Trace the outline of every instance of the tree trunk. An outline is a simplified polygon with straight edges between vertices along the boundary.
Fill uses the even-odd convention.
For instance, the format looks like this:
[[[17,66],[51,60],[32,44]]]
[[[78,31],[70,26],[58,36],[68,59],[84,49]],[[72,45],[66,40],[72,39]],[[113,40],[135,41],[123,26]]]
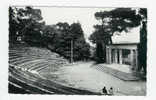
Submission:
[[[139,65],[138,69],[139,71],[143,69],[143,70],[146,75],[147,69],[147,32],[146,27],[147,29],[146,24],[147,23],[143,22],[142,25],[140,32],[140,43],[138,47],[139,56],[138,57],[139,61]]]
[[[103,54],[104,54],[102,42],[97,42],[96,47],[96,56],[97,58],[96,59],[98,63],[102,63],[103,61]]]
[[[110,43],[108,44],[112,44],[113,42],[111,36],[109,38]]]

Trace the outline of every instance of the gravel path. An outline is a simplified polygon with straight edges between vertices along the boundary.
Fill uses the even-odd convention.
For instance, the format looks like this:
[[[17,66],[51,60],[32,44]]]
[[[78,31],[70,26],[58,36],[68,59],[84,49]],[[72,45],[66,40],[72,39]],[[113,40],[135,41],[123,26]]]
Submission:
[[[101,89],[104,87],[102,86],[106,86],[108,90],[112,85],[113,89],[114,87],[115,95],[146,95],[146,82],[138,81],[124,81],[117,78],[109,74],[97,70],[92,67],[93,62],[81,62],[74,64],[70,66],[65,66],[61,68],[56,72],[53,72],[52,75],[56,75],[58,77],[54,80],[64,85],[76,88],[83,89],[95,92],[101,92]]]

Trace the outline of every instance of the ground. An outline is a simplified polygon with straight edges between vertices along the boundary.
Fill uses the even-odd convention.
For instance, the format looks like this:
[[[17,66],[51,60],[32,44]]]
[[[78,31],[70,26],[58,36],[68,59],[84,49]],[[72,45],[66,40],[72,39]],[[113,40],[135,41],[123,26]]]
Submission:
[[[128,71],[126,66],[116,65],[116,64],[111,66],[107,64],[94,64],[94,62],[76,62],[73,64],[69,64],[67,60],[55,53],[51,52],[45,48],[41,48],[31,47],[19,44],[16,46],[10,46],[9,51],[9,83],[11,87],[15,86],[13,87],[19,88],[20,86],[20,91],[24,89],[25,90],[30,90],[27,92],[34,93],[51,93],[59,94],[57,93],[66,94],[99,94],[99,93],[105,85],[108,90],[112,86],[115,92],[115,95],[146,95],[146,81],[130,80],[126,80],[125,82],[125,79],[130,78],[128,79],[133,79],[133,77],[129,77],[129,69]],[[15,93],[17,89],[12,89],[14,90],[10,93]],[[116,77],[115,75],[119,75],[121,77]],[[128,74],[125,74],[125,72],[128,72]],[[10,87],[9,90],[11,89]]]
[[[96,69],[93,66],[93,62],[79,62],[72,65],[66,66],[61,67],[60,69],[54,72],[47,73],[41,74],[44,75],[47,79],[52,80],[54,80],[59,83],[67,86],[76,88],[83,89],[95,92],[101,92],[103,87],[106,86],[107,90],[108,89],[111,87],[113,87],[115,92],[115,95],[146,95],[146,82],[144,81],[125,81],[117,78],[109,74]]]

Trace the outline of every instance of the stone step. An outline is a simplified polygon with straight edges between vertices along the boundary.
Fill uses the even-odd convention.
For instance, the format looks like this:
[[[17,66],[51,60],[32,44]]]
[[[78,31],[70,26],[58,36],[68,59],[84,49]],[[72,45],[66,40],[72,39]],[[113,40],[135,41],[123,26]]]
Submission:
[[[32,70],[35,70],[39,68],[43,67],[47,65],[47,63],[42,62],[42,63],[36,66],[36,65],[31,67],[30,69],[29,67],[30,72]]]
[[[47,64],[47,65],[44,66],[34,70],[37,71],[39,73],[44,69],[49,68],[47,67],[51,67],[51,66]]]
[[[127,73],[123,72],[110,68],[100,65],[96,65],[93,67],[100,71],[113,75],[113,76],[125,81],[135,81],[140,80],[140,78],[135,76],[131,73]]]
[[[19,65],[19,66],[24,68],[28,68],[28,69],[36,65],[38,65],[42,63],[43,62],[39,62],[39,59],[37,59],[32,61],[31,61],[23,63],[24,64]]]

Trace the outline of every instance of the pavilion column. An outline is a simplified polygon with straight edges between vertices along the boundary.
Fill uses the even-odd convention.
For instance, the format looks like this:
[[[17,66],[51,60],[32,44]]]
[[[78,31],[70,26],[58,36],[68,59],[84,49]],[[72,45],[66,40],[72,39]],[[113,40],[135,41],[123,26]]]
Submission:
[[[106,63],[108,63],[108,55],[107,46],[106,49]]]
[[[138,52],[136,48],[135,52],[135,56],[136,60],[135,70],[139,69],[138,68]]]
[[[134,56],[133,49],[131,49],[130,52],[130,58],[132,69],[134,67],[133,64],[134,64],[133,59],[133,54]]]
[[[111,57],[112,59],[112,51],[110,47],[109,49],[109,61],[110,65],[112,62]]]
[[[114,50],[114,56],[115,54],[114,58],[116,64],[117,62],[117,57],[118,59],[117,54],[117,49]]]
[[[109,49],[110,48],[106,47],[106,63],[109,63]]]
[[[122,64],[122,49],[119,49],[119,63]]]

